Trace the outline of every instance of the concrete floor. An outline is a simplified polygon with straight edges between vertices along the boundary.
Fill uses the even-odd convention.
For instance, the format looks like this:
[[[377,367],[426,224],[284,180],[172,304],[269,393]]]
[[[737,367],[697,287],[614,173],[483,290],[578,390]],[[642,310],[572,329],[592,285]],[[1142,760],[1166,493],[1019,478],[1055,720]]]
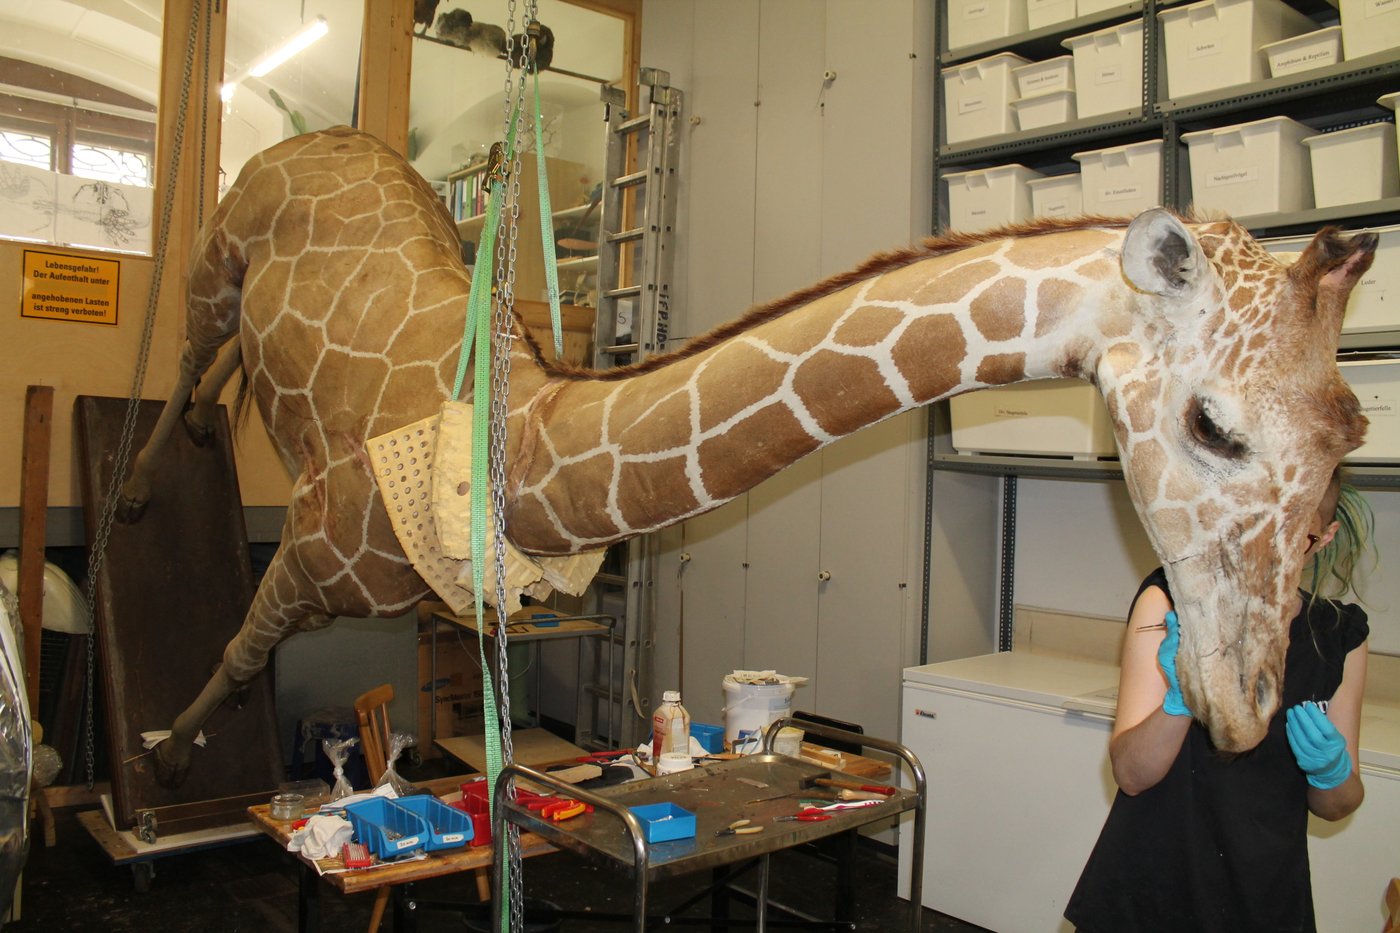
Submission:
[[[262,838],[157,860],[148,892],[137,893],[130,867],[118,868],[76,820],[75,810],[61,810],[57,816],[58,845],[47,850],[38,839],[25,870],[20,920],[6,926],[7,931],[148,931],[206,933],[213,931],[294,931],[298,929],[297,865],[291,856]],[[630,915],[633,887],[628,876],[610,867],[595,865],[565,852],[526,860],[523,873],[526,897],[546,898],[566,910]],[[895,896],[896,867],[891,853],[879,846],[861,845],[856,855],[856,930],[906,930],[907,904]],[[816,916],[829,916],[835,868],[801,852],[783,852],[773,858],[773,900],[805,909]],[[373,901],[367,894],[346,898],[323,886],[320,898],[322,929],[332,931],[365,930]],[[652,885],[654,912],[662,913],[704,889],[703,873]],[[413,893],[425,900],[476,901],[472,880],[448,878],[419,884]],[[462,914],[423,908],[415,912],[422,933],[486,927],[478,921],[465,926]],[[574,933],[629,930],[628,923],[567,918],[560,929]],[[924,910],[923,930],[969,933],[982,929]],[[733,905],[731,929],[751,929],[752,910],[737,902]],[[687,918],[707,917],[710,904],[705,900],[679,916]],[[392,916],[380,928],[392,930]]]

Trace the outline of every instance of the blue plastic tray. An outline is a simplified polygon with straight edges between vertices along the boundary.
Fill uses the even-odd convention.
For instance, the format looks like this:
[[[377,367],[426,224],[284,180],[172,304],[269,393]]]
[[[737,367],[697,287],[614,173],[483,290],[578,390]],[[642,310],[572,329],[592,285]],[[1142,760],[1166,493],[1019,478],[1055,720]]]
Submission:
[[[354,830],[356,838],[363,842],[381,861],[409,854],[426,846],[430,835],[430,829],[426,820],[393,801],[383,798],[375,798],[348,805],[344,811]]]
[[[672,803],[665,802],[629,807],[631,811],[643,824],[646,840],[650,843],[686,838],[693,838],[696,833],[696,818],[694,814]]]
[[[421,794],[402,798],[395,801],[397,805],[424,819],[429,828],[429,837],[425,846],[426,851],[435,851],[461,847],[474,837],[473,822],[468,814],[445,804],[433,796]]]
[[[691,723],[690,734],[709,753],[720,753],[724,751],[724,728],[720,726],[702,723]]]

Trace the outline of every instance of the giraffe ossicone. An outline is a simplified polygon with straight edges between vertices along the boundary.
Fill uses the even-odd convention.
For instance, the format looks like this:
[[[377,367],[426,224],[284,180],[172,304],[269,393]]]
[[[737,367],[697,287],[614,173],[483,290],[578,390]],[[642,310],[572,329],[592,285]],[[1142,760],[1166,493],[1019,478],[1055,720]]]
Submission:
[[[517,323],[511,343],[505,502],[507,536],[526,555],[572,555],[664,527],[720,505],[807,454],[876,420],[962,392],[1041,377],[1080,377],[1096,384],[1107,402],[1130,496],[1170,578],[1183,633],[1179,674],[1187,701],[1224,751],[1257,745],[1278,705],[1290,607],[1300,576],[1308,523],[1334,466],[1363,439],[1366,421],[1334,362],[1346,297],[1374,256],[1376,236],[1322,231],[1292,265],[1281,264],[1232,221],[1188,222],[1160,208],[1133,219],[1084,218],[945,237],[874,257],[855,269],[758,308],[671,354],[618,370],[592,372],[546,362]],[[189,742],[229,689],[260,672],[273,646],[295,631],[324,626],[335,616],[398,616],[430,591],[403,553],[377,489],[365,442],[428,417],[449,397],[469,282],[454,226],[433,191],[401,158],[370,136],[339,127],[290,139],[251,159],[200,235],[190,276],[187,333],[176,390],[123,490],[133,515],[149,494],[149,467],[203,373],[190,421],[207,425],[223,379],[241,363],[270,435],[295,481],[283,539],[217,675],[176,721],[157,758],[164,773],[177,777],[189,762]]]

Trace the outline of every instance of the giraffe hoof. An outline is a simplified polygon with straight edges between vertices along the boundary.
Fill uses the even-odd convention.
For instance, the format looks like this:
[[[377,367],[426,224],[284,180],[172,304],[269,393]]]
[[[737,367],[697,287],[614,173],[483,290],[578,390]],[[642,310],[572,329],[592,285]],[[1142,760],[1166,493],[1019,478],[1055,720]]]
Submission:
[[[188,753],[183,760],[177,761],[167,750],[173,740],[168,740],[157,745],[154,751],[154,774],[157,784],[161,787],[167,789],[176,789],[183,785],[188,775],[189,769]]]
[[[208,444],[213,435],[213,428],[194,417],[194,410],[184,412],[183,421],[187,434],[194,445],[202,448]]]
[[[123,491],[118,498],[114,515],[117,521],[124,524],[135,524],[142,518],[149,503],[149,497],[139,498]]]

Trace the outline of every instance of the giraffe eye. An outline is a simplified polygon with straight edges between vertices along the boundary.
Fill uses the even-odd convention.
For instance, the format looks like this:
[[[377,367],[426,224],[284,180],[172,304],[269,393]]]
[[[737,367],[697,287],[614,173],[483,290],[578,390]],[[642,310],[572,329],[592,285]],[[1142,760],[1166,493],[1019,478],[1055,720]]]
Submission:
[[[1248,451],[1247,445],[1236,435],[1217,424],[1207,411],[1200,398],[1192,399],[1186,415],[1186,425],[1189,433],[1199,444],[1222,458],[1235,460],[1242,459]]]

